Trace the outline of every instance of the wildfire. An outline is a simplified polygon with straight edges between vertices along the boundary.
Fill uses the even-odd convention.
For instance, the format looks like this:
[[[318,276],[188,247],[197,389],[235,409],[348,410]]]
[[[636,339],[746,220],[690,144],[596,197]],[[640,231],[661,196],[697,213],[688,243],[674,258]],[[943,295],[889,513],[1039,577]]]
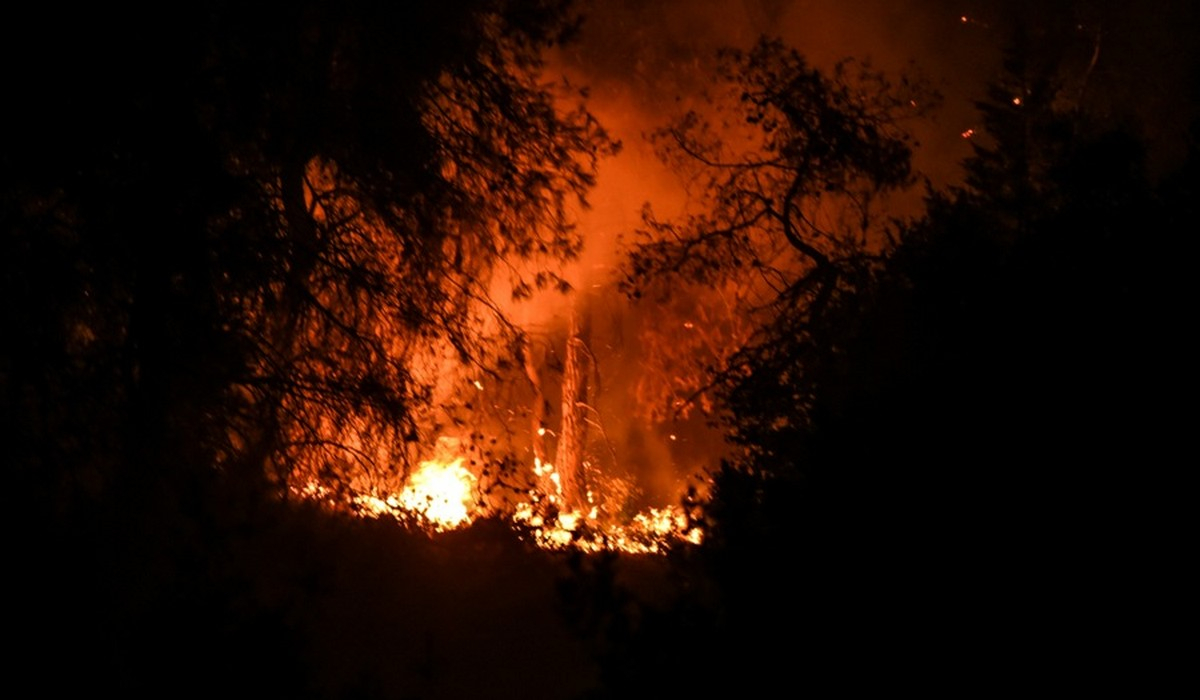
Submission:
[[[560,477],[552,464],[535,459],[534,474],[552,486],[552,490],[548,493],[534,489],[529,492],[529,500],[519,503],[511,520],[529,534],[536,545],[545,549],[558,550],[572,548],[587,552],[618,551],[634,554],[656,554],[665,552],[673,544],[681,542],[699,545],[703,537],[702,530],[692,524],[686,513],[678,507],[650,508],[633,516],[627,524],[602,517],[593,491],[587,493],[588,509],[586,513],[576,510],[554,510],[561,502],[562,494]]]
[[[360,495],[353,500],[356,505],[374,515],[390,515],[403,519],[415,519],[436,532],[446,531],[469,524],[474,518],[476,478],[464,465],[461,457],[447,463],[432,461],[422,462],[409,479],[401,494],[382,497],[366,495]]]
[[[534,460],[533,473],[546,489],[533,488],[526,493],[527,499],[517,503],[509,518],[514,527],[540,548],[555,550],[575,549],[586,552],[617,551],[633,554],[660,554],[679,543],[700,544],[704,533],[679,506],[648,508],[621,522],[603,517],[592,492],[588,493],[589,506],[587,512],[561,509],[562,497],[559,475],[552,464]],[[355,511],[367,517],[389,517],[414,524],[434,534],[470,525],[480,513],[478,479],[464,464],[464,457],[425,461],[411,474],[401,493],[384,495],[360,494],[350,499]],[[318,484],[310,483],[297,492],[307,498],[331,500],[331,492]]]
[[[677,543],[701,544],[704,531],[690,523],[688,516],[678,507],[651,508],[635,515],[629,524],[603,523],[594,517],[594,508],[590,518],[576,511],[561,513],[549,521],[535,513],[533,503],[522,503],[513,517],[514,522],[526,526],[539,547],[556,550],[572,548],[586,552],[619,551],[632,554],[660,554]]]
[[[445,465],[434,462],[422,463],[419,470],[413,474],[399,498],[400,506],[407,510],[418,513],[438,530],[454,528],[469,523],[472,518],[470,510],[474,502],[472,495],[475,487],[475,476],[462,466],[463,459],[459,458]]]

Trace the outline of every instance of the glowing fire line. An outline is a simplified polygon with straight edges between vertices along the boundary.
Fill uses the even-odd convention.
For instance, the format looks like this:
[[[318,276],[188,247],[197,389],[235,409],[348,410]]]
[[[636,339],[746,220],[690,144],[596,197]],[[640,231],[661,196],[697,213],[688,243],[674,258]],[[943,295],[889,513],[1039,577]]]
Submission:
[[[635,554],[660,554],[677,544],[700,544],[704,534],[680,507],[649,508],[633,516],[628,523],[605,522],[599,516],[599,510],[593,502],[586,514],[573,510],[555,510],[562,498],[560,480],[552,464],[536,460],[532,471],[542,482],[550,485],[552,492],[528,491],[528,499],[517,504],[511,516],[511,523],[538,547],[552,550],[575,549],[586,552],[617,551]],[[410,476],[400,494],[378,495],[358,494],[350,500],[356,511],[367,517],[391,517],[416,524],[432,533],[443,532],[467,526],[475,520],[480,510],[477,502],[478,486],[476,476],[463,465],[464,459],[459,457],[447,462],[425,461]],[[329,491],[315,482],[298,491],[307,498],[329,499]]]

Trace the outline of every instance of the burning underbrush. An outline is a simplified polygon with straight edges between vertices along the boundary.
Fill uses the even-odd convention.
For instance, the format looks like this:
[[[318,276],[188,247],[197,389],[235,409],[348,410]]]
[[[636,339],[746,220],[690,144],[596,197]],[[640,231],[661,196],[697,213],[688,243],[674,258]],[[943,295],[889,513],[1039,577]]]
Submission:
[[[433,535],[467,527],[478,520],[493,519],[507,522],[522,539],[546,550],[575,550],[592,553],[607,551],[635,554],[663,554],[673,547],[699,544],[704,539],[697,512],[703,502],[693,487],[679,505],[647,506],[635,509],[630,506],[634,489],[624,480],[593,475],[594,487],[586,491],[586,504],[572,508],[565,500],[560,475],[552,464],[536,459],[527,473],[517,475],[520,486],[493,475],[487,468],[477,473],[468,465],[475,464],[464,455],[451,455],[442,447],[435,458],[421,462],[411,471],[402,488],[394,492],[336,491],[315,481],[296,491],[299,495],[366,518],[391,518],[403,525]]]
[[[402,357],[412,376],[410,423],[390,433],[373,420],[331,422],[321,443],[347,444],[347,451],[326,450],[289,475],[294,493],[363,518],[388,519],[431,536],[464,529],[481,520],[503,523],[525,541],[543,550],[661,554],[673,548],[697,545],[705,538],[700,515],[708,491],[706,475],[721,455],[707,415],[681,407],[680,393],[693,394],[698,373],[681,361],[655,363],[648,360],[665,343],[647,343],[640,329],[647,324],[659,326],[662,337],[673,334],[689,338],[701,335],[696,324],[713,326],[704,341],[736,343],[727,325],[679,310],[681,320],[664,324],[662,314],[645,308],[634,314],[619,297],[575,290],[565,299],[556,291],[506,310],[491,306],[480,309],[471,327],[473,361],[464,361],[464,351],[443,339],[406,349]],[[646,373],[674,378],[645,381]],[[497,291],[495,298],[517,297]]]

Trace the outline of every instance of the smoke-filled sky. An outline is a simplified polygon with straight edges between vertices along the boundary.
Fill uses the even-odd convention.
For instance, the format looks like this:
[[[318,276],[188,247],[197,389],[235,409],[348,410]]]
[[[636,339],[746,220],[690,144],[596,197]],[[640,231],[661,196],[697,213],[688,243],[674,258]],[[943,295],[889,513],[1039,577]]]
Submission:
[[[637,471],[670,466],[684,469],[683,442],[664,443],[666,428],[651,435],[629,409],[641,350],[629,318],[637,315],[611,284],[622,248],[639,225],[642,204],[651,203],[658,214],[670,216],[687,206],[687,195],[677,176],[658,161],[644,135],[688,108],[700,106],[718,47],[747,48],[763,35],[778,37],[802,53],[815,67],[828,69],[847,56],[866,61],[895,78],[903,72],[924,80],[941,95],[941,102],[924,118],[910,125],[919,143],[913,166],[935,189],[956,184],[961,176],[961,161],[972,153],[964,132],[974,130],[974,138],[985,138],[975,105],[1002,68],[1002,49],[1019,22],[1033,29],[1034,41],[1050,41],[1038,28],[1065,28],[1087,68],[1089,107],[1114,123],[1136,118],[1147,139],[1153,164],[1169,165],[1182,155],[1182,137],[1195,113],[1197,11],[1186,1],[1127,2],[958,0],[589,0],[583,3],[586,19],[575,42],[551,57],[549,68],[590,89],[588,107],[624,146],[619,155],[602,163],[590,210],[580,219],[587,246],[581,262],[567,274],[572,283],[591,292],[592,311],[613,321],[596,329],[612,335],[594,340],[606,383],[606,421],[622,461]],[[523,324],[550,326],[561,324],[571,303],[557,297],[531,305],[516,319]],[[688,441],[710,451],[713,439],[690,435]],[[919,204],[919,189],[909,203]],[[659,318],[657,324],[683,321]]]
[[[1000,66],[995,33],[981,25],[961,23],[961,4],[943,0],[793,0],[684,0],[595,2],[587,3],[587,16],[578,40],[559,59],[567,74],[590,88],[590,107],[624,146],[620,155],[603,166],[599,186],[591,198],[594,209],[585,221],[590,253],[602,263],[609,262],[617,236],[637,227],[640,204],[650,201],[658,212],[670,213],[682,206],[679,182],[657,160],[642,134],[663,124],[673,115],[696,104],[707,84],[716,50],[728,46],[747,48],[762,35],[776,35],[805,55],[815,65],[826,69],[842,58],[855,57],[897,76],[901,70],[920,73],[945,96],[942,106],[927,123],[913,124],[922,146],[915,165],[939,186],[957,178],[958,162],[970,153],[961,133],[976,121],[971,100],[981,94],[985,79]]]
[[[680,204],[678,184],[659,164],[641,136],[696,99],[709,74],[709,61],[720,46],[747,47],[762,35],[777,36],[803,53],[815,66],[827,68],[846,56],[866,61],[896,77],[903,71],[926,80],[942,95],[941,104],[924,121],[911,125],[920,145],[914,165],[936,188],[957,182],[961,162],[971,151],[963,132],[980,127],[974,105],[1001,67],[1001,50],[1017,22],[1074,26],[1082,48],[1096,47],[1096,65],[1089,78],[1092,99],[1115,119],[1135,117],[1146,132],[1154,161],[1170,163],[1180,152],[1178,141],[1195,111],[1198,17],[1200,13],[1187,1],[1155,0],[1150,2],[1058,0],[1039,2],[1000,0],[588,0],[584,3],[585,21],[577,41],[556,58],[554,65],[591,89],[590,107],[624,146],[622,153],[604,166],[585,226],[595,266],[609,263],[616,236],[637,226],[639,205],[648,200],[667,213]]]

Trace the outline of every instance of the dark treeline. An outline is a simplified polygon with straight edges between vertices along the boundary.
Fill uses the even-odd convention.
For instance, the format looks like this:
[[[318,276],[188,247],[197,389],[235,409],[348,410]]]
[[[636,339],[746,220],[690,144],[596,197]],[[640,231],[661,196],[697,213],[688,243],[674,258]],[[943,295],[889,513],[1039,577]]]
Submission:
[[[798,256],[799,271],[770,326],[739,354],[719,387],[737,457],[717,473],[704,544],[647,566],[661,580],[637,587],[619,557],[556,557],[528,548],[495,522],[433,540],[381,523],[333,515],[287,497],[288,478],[307,469],[338,478],[342,462],[298,450],[296,432],[333,415],[382,422],[381,444],[404,443],[420,392],[381,336],[399,329],[417,338],[452,336],[465,357],[476,351],[460,316],[464,300],[441,281],[478,279],[505,255],[570,259],[580,244],[563,217],[563,202],[591,185],[596,158],[614,147],[585,113],[559,114],[532,76],[538,50],[566,38],[574,22],[560,2],[446,2],[405,10],[363,4],[291,3],[250,15],[231,5],[207,2],[159,19],[104,8],[43,16],[8,30],[2,54],[10,117],[0,150],[0,419],[5,437],[6,519],[14,678],[50,693],[113,690],[128,696],[459,697],[519,690],[527,697],[624,697],[863,687],[966,690],[1109,685],[1145,691],[1181,653],[1154,641],[1157,621],[1176,615],[1169,598],[1185,513],[1180,473],[1186,466],[1188,285],[1200,163],[1195,139],[1170,173],[1150,173],[1137,126],[1092,117],[1073,74],[1045,48],[1070,49],[1070,42],[1016,39],[981,111],[985,125],[962,187],[928,194],[925,215],[892,228],[893,244],[870,252],[798,225],[799,197],[837,193],[849,200],[908,184],[910,144],[889,120],[907,99],[868,104],[776,42],[727,57],[725,78],[743,81],[752,127],[770,130],[784,176],[722,179],[708,219],[649,225],[683,236],[763,224]],[[336,163],[335,183],[387,232],[383,243],[314,215],[312,162]],[[710,238],[684,260],[703,282],[713,260],[754,265],[752,251]],[[679,261],[661,246],[634,258],[634,288]],[[687,128],[659,133],[689,155]],[[399,249],[407,254],[386,270],[374,254]]]
[[[671,605],[646,605],[615,623],[604,672],[613,698],[651,686],[662,693],[701,694],[711,686],[851,692],[907,689],[955,693],[1032,687],[1121,689],[1128,693],[1168,687],[1181,651],[1163,637],[1180,611],[1182,566],[1176,563],[1186,528],[1187,417],[1192,216],[1198,196],[1196,131],[1179,148],[1171,172],[1149,173],[1145,143],[1135,123],[1093,115],[1079,97],[1081,75],[1070,62],[1079,34],[1048,21],[1020,27],[1005,55],[1004,69],[978,104],[983,120],[962,186],[928,194],[926,214],[896,227],[894,242],[879,264],[845,265],[819,313],[786,312],[765,340],[741,351],[739,372],[722,384],[732,439],[746,450],[718,473],[705,548],[678,556],[679,596]]]

